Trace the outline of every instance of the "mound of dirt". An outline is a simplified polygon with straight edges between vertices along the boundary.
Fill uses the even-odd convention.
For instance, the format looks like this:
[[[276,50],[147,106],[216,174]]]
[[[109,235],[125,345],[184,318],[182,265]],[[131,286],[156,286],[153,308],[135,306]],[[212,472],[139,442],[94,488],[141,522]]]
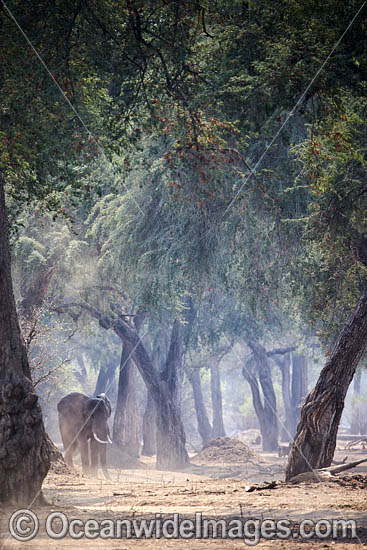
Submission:
[[[243,464],[248,462],[257,461],[257,462],[262,461],[262,458],[256,453],[246,444],[238,440],[227,437],[222,437],[211,441],[207,445],[203,447],[202,451],[193,457],[192,457],[191,461],[201,464],[217,462],[215,463],[229,463],[227,464],[239,463]]]

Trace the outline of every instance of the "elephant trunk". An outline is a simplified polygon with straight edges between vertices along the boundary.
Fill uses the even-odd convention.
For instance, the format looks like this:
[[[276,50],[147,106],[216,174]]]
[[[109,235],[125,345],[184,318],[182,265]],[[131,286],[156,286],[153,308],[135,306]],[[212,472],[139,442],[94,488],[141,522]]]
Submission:
[[[112,441],[110,437],[108,425],[106,424],[102,426],[97,422],[94,420],[92,424],[92,431],[93,435],[96,440],[97,441],[102,444],[108,444],[108,443],[112,444]]]
[[[94,418],[92,425],[92,432],[95,439],[97,441],[102,444],[108,444],[108,443],[112,444],[112,441],[109,434],[109,429],[107,424],[103,426],[101,426]]]

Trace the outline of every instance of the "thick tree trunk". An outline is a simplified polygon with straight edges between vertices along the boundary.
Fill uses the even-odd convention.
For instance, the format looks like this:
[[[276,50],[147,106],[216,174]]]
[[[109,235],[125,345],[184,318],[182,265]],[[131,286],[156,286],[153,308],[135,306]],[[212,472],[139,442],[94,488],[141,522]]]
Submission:
[[[125,344],[129,344],[132,351],[132,357],[155,403],[157,416],[157,459],[156,468],[162,470],[173,470],[188,466],[189,460],[185,445],[186,439],[179,409],[177,405],[177,391],[175,385],[178,376],[173,370],[178,367],[177,351],[180,347],[177,331],[178,327],[176,322],[172,331],[170,348],[163,378],[159,376],[135,328],[123,320],[113,322],[113,328]],[[102,326],[106,323],[106,328],[110,328],[110,323],[100,319]]]
[[[185,445],[186,443],[186,438],[183,425],[181,419],[180,401],[183,376],[183,326],[175,319],[171,333],[171,338],[165,366],[160,375],[160,383],[161,387],[165,393],[166,397],[163,403],[156,404],[157,416],[157,469],[165,470],[172,459],[177,463],[175,468],[189,464],[189,460]],[[177,443],[180,447],[173,451],[172,446]],[[173,458],[169,455],[173,452]]]
[[[335,451],[337,432],[344,405],[345,396],[358,364],[367,344],[367,294],[363,294],[358,304],[341,332],[330,356],[318,379],[316,386],[307,397],[301,411],[301,417],[290,455],[286,473],[287,480],[303,472],[330,466]]]
[[[135,367],[131,358],[131,348],[129,344],[125,344],[122,351],[120,365],[117,400],[113,426],[113,444],[120,448],[133,458],[139,458],[141,436],[140,431],[140,424],[139,413],[136,396],[136,378]]]
[[[143,441],[142,456],[154,456],[157,452],[157,424],[155,403],[149,391],[147,389],[147,395],[146,406],[143,417]],[[153,366],[157,372],[161,372],[163,363],[162,359],[162,355],[167,356],[168,352],[168,343],[167,348],[163,353],[162,346],[162,339],[160,334],[157,334],[153,344],[152,359]]]
[[[49,449],[43,424],[41,409],[31,381],[31,376],[26,352],[18,321],[12,286],[10,260],[10,253],[3,181],[0,179],[0,489],[0,502],[28,506],[40,496],[42,484],[50,466]]]
[[[259,422],[260,431],[262,435],[262,441],[266,432],[265,422],[265,418],[263,405],[261,399],[259,387],[257,378],[253,371],[253,367],[255,364],[253,357],[247,361],[245,366],[242,370],[243,375],[246,381],[249,383],[252,395],[252,400],[254,409]]]
[[[49,436],[47,432],[46,433],[46,444],[48,447],[48,451],[49,458],[51,462],[60,462],[66,465],[62,452],[58,449]]]
[[[198,431],[201,438],[204,447],[213,437],[213,433],[212,428],[210,424],[208,416],[203,397],[201,382],[200,372],[200,368],[194,368],[191,370],[187,368],[187,375],[193,390],[194,403],[196,414],[198,426]]]
[[[151,456],[155,455],[157,451],[156,436],[156,410],[154,401],[150,393],[147,391],[147,401],[145,410],[143,418],[143,447],[141,452],[142,456]]]
[[[262,437],[263,441],[262,440],[263,451],[268,452],[276,451],[278,448],[278,436],[279,432],[278,425],[276,397],[273,386],[271,369],[268,357],[265,348],[258,343],[250,342],[249,345],[253,352],[264,400],[263,408],[264,422]]]
[[[211,395],[212,400],[213,416],[212,438],[217,438],[226,436],[225,431],[223,419],[223,413],[222,396],[220,375],[219,366],[219,362],[215,362],[211,364],[210,369]]]
[[[361,381],[362,371],[359,367],[356,372],[354,378],[354,400],[352,414],[352,419],[350,427],[350,434],[358,434],[362,433],[361,430],[361,421],[359,397],[360,397]]]
[[[173,399],[177,405],[179,405],[181,396],[181,390],[183,379],[183,363],[182,359],[183,353],[182,326],[176,319],[172,329],[170,343],[165,364],[160,374],[161,381],[165,381],[171,393]]]

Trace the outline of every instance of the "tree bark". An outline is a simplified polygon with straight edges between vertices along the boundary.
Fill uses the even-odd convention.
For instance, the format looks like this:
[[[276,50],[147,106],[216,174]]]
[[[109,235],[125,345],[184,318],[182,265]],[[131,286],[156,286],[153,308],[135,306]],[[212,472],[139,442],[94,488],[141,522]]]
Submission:
[[[185,445],[186,439],[179,409],[177,405],[177,391],[175,387],[178,376],[174,371],[178,366],[178,351],[181,345],[178,333],[178,325],[175,321],[172,331],[170,349],[168,353],[167,363],[163,371],[163,377],[158,374],[135,328],[120,318],[112,323],[116,333],[124,343],[130,345],[132,357],[155,403],[157,416],[157,460],[156,467],[160,470],[173,470],[188,466],[189,460]],[[105,328],[109,328],[109,322]],[[105,322],[102,318],[100,322]]]
[[[139,411],[136,396],[136,378],[135,367],[131,358],[131,348],[129,344],[124,344],[122,350],[119,373],[118,392],[113,427],[113,444],[123,450],[130,456],[138,459],[140,451],[140,440],[141,442]]]
[[[41,495],[42,483],[50,466],[49,448],[43,423],[41,409],[31,381],[31,375],[24,342],[20,330],[12,286],[10,250],[5,203],[4,183],[0,172],[0,365],[0,503],[19,505],[29,505]]]
[[[367,344],[367,295],[365,292],[340,334],[329,358],[319,377],[315,387],[308,395],[301,411],[301,417],[291,451],[287,467],[286,476],[287,480],[303,472],[330,466],[335,451],[337,432],[344,405],[345,396],[358,364]]]
[[[147,401],[145,410],[143,418],[143,447],[141,452],[142,456],[152,456],[157,453],[156,432],[156,410],[154,401],[150,393],[147,391]]]
[[[184,428],[181,419],[180,401],[183,376],[183,326],[175,319],[171,333],[171,338],[165,366],[160,375],[160,384],[166,395],[165,403],[159,403],[155,402],[157,413],[157,469],[168,469],[166,466],[170,460],[169,454],[173,452],[173,458],[174,462],[178,460],[177,464],[174,468],[187,465],[189,461],[185,445],[186,439]],[[173,451],[172,446],[176,443],[180,447]]]
[[[203,397],[201,382],[200,371],[199,367],[191,369],[187,369],[188,378],[193,390],[194,403],[196,414],[198,426],[198,431],[201,438],[204,447],[213,437],[213,433],[212,428],[210,424],[208,416]]]
[[[223,413],[222,396],[220,375],[218,362],[211,363],[210,370],[211,393],[213,412],[213,417],[212,438],[217,438],[225,436],[225,431],[223,419]]]
[[[262,446],[264,452],[270,452],[278,450],[278,438],[279,432],[278,423],[276,398],[273,385],[270,363],[265,349],[262,345],[253,342],[249,342],[249,347],[253,350],[254,358],[256,364],[260,383],[264,399],[263,407],[264,423],[262,435]]]
[[[156,409],[154,401],[149,391],[147,389],[147,395],[146,406],[143,417],[143,441],[142,456],[154,456],[157,452],[157,426]],[[162,366],[162,356],[167,356],[168,352],[168,345],[164,353],[162,347],[162,341],[161,334],[157,334],[153,343],[152,358],[152,363],[156,371],[160,373]]]

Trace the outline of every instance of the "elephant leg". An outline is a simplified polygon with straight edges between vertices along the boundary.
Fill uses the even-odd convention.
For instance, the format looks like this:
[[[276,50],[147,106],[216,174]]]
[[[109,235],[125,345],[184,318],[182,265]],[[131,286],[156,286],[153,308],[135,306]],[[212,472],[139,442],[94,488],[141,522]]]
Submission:
[[[65,459],[66,464],[73,469],[73,456],[77,447],[77,441],[75,440],[74,431],[70,429],[67,422],[65,418],[59,417],[59,426],[63,445],[64,449]]]
[[[90,441],[91,453],[91,474],[94,476],[98,476],[98,466],[99,448],[101,444],[100,443],[96,441],[94,437],[92,437]]]
[[[107,444],[99,444],[100,446],[100,459],[102,471],[106,479],[110,480],[111,479],[108,471],[106,462],[107,462],[106,458],[107,452]]]
[[[65,453],[65,461],[67,465],[71,468],[74,468],[73,461],[73,457],[77,448],[78,444],[78,443],[74,441],[75,442],[70,442],[70,444],[66,447],[67,449]]]
[[[83,437],[84,438],[79,438],[79,446],[83,473],[89,474],[89,452],[88,439]]]

